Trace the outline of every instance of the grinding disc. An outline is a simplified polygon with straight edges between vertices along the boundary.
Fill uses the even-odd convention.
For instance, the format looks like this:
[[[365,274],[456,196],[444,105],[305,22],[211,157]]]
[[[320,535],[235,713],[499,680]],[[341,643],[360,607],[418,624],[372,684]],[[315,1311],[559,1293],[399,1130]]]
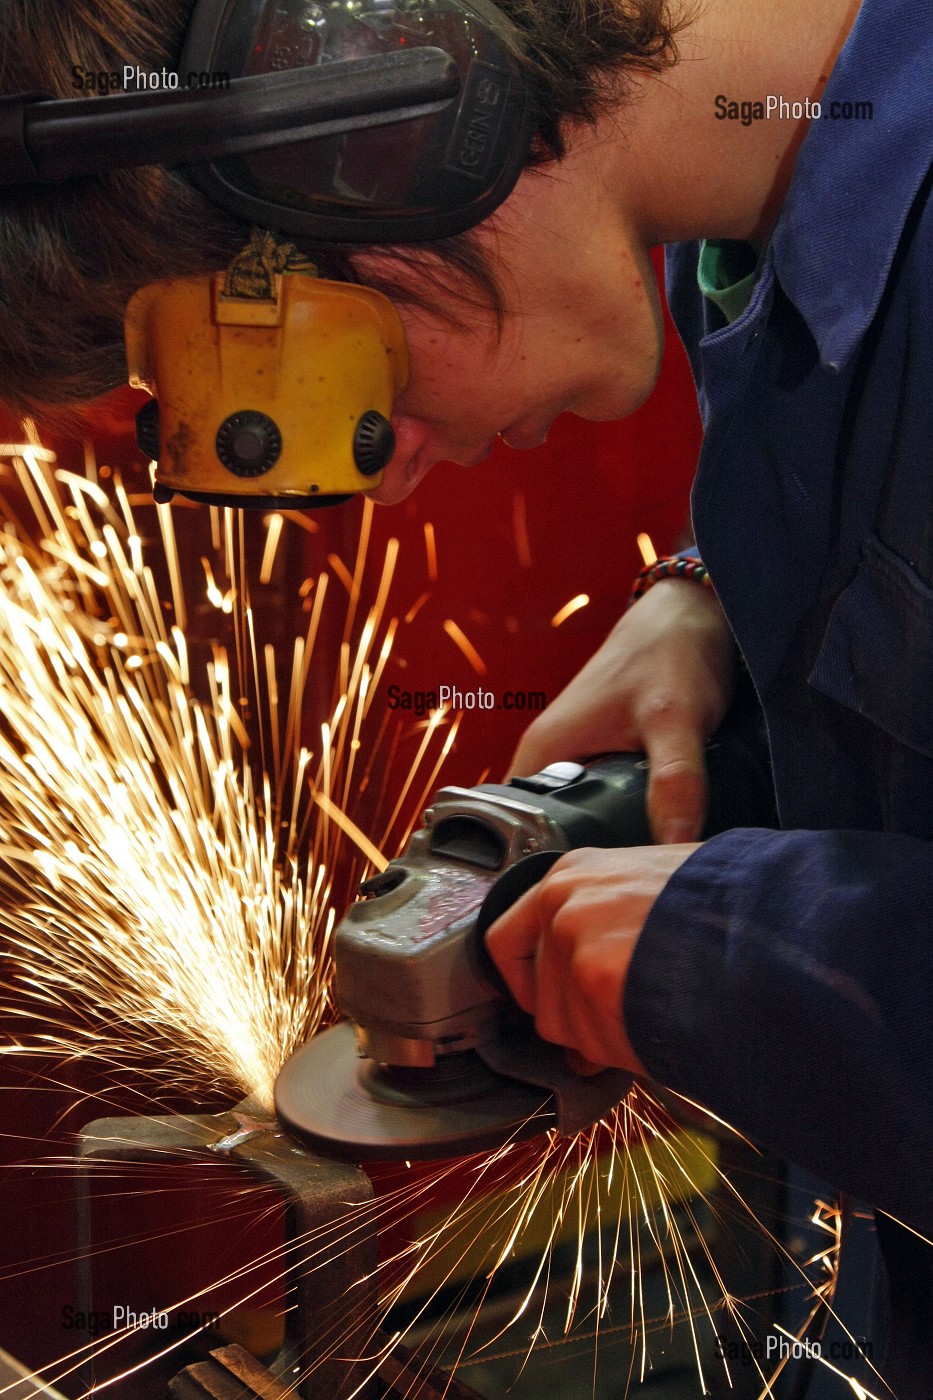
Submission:
[[[390,1070],[358,1055],[353,1025],[344,1023],[315,1037],[288,1060],[275,1082],[276,1111],[284,1126],[315,1149],[349,1160],[422,1160],[465,1155],[536,1135],[555,1125],[556,1116],[552,1096],[544,1090],[496,1075],[471,1054],[451,1058],[457,1062],[436,1070]]]

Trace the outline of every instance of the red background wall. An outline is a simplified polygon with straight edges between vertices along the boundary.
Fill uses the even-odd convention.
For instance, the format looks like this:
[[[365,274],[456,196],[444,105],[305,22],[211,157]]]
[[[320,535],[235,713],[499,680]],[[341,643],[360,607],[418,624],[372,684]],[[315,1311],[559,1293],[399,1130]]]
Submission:
[[[671,335],[661,381],[651,402],[625,423],[597,425],[567,417],[557,422],[546,445],[522,454],[500,445],[478,469],[438,466],[407,503],[374,513],[372,548],[377,560],[391,536],[401,542],[391,610],[402,618],[426,590],[430,594],[410,623],[402,622],[383,683],[418,692],[449,684],[466,691],[480,685],[500,698],[507,690],[544,691],[551,700],[603,639],[625,605],[632,577],[641,563],[635,534],[646,530],[660,554],[674,547],[687,526],[687,495],[700,434],[684,356]],[[77,1094],[27,1086],[30,1067],[0,1060],[5,1096],[0,1161],[31,1164],[4,1174],[5,1220],[17,1222],[0,1240],[0,1344],[34,1365],[49,1360],[67,1349],[60,1321],[61,1298],[73,1295],[69,1266],[21,1273],[20,1263],[70,1251],[72,1223],[68,1181],[32,1165],[61,1146],[89,1113],[70,1107]],[[443,774],[444,781],[470,784],[487,771],[498,777],[507,764],[529,716],[499,709],[469,713]],[[144,489],[145,475],[131,440],[128,393],[115,396],[87,414],[99,462],[109,462]],[[361,504],[317,515],[318,533],[308,539],[310,573],[333,552],[353,563]],[[445,619],[457,621],[483,659],[486,671],[480,676],[441,627]],[[82,456],[80,440],[43,432],[64,463],[79,466]],[[591,602],[555,630],[550,621],[561,606],[580,592]],[[429,579],[424,523],[434,525],[438,579]],[[421,732],[413,716],[401,739],[400,759],[416,750]],[[0,437],[19,437],[18,426],[0,420]],[[366,586],[372,596],[379,570],[372,569]],[[331,677],[325,673],[319,694],[329,694]],[[337,634],[329,640],[336,668]],[[315,666],[329,664],[322,650]],[[365,802],[357,818],[366,826]]]

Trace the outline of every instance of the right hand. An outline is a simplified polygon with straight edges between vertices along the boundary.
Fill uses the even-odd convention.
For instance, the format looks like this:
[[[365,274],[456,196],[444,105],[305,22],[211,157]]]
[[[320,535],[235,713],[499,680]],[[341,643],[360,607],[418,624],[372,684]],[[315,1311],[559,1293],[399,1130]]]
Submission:
[[[688,580],[668,579],[656,583],[619,621],[601,648],[524,734],[513,760],[511,773],[529,776],[554,761],[620,751],[645,750],[650,764],[647,804],[650,827],[656,843],[669,844],[698,840],[703,828],[708,794],[703,745],[725,716],[735,686],[736,650],[727,622],[713,591]]]

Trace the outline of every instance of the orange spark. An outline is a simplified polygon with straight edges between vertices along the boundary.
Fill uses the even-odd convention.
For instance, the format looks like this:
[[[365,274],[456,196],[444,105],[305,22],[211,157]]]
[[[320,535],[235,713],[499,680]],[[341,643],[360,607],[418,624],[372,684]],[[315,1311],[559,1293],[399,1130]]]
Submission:
[[[443,629],[458,647],[469,662],[477,674],[486,675],[487,667],[477,650],[454,621],[448,619],[443,622]]]
[[[297,525],[308,533],[312,534],[317,533],[319,528],[316,522],[310,518],[307,511],[303,512],[295,510],[286,510],[282,512],[283,518],[293,524]]]
[[[0,457],[22,457],[26,454],[31,454],[38,460],[49,462],[57,461],[57,454],[50,449],[33,445],[29,443],[0,443]]]
[[[330,553],[327,558],[328,565],[330,568],[343,584],[348,594],[352,597],[354,590],[354,581],[352,576],[343,561],[336,554]]]
[[[574,613],[587,606],[590,600],[588,594],[579,594],[567,602],[554,616],[551,620],[551,626],[557,628]]]
[[[513,530],[518,561],[523,568],[532,568],[532,558],[527,526],[527,516],[526,499],[524,493],[519,491],[513,495]]]
[[[438,577],[435,534],[433,524],[425,521],[424,531],[427,560],[427,567],[428,577],[431,582],[436,582]]]
[[[649,566],[656,562],[657,558],[657,554],[650,536],[645,532],[639,532],[637,536],[637,544],[642,556],[645,565]]]
[[[430,596],[430,591],[424,591],[411,607],[406,614],[404,620],[406,624],[410,624],[416,616]]]
[[[312,799],[325,813],[357,846],[364,855],[380,872],[386,868],[388,861],[379,850],[341,808],[334,803],[324,792],[315,791]]]
[[[266,584],[270,583],[275,556],[284,525],[284,518],[282,514],[275,512],[266,517],[267,534],[260,569],[260,584]]]

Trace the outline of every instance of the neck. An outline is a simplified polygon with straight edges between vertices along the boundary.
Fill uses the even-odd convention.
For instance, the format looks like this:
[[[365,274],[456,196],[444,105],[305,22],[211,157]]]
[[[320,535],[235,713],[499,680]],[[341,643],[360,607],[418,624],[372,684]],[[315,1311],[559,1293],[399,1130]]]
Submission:
[[[634,217],[641,238],[648,244],[703,238],[745,239],[759,245],[765,243],[790,185],[795,159],[808,128],[806,102],[818,100],[858,12],[860,0],[771,0],[765,5],[749,5],[746,0],[710,0],[698,18],[680,35],[680,60],[665,76],[639,79],[630,87],[620,116],[614,118],[616,139],[610,143],[630,218]],[[723,102],[765,102],[770,94],[803,105],[803,116],[743,121],[717,117]]]

